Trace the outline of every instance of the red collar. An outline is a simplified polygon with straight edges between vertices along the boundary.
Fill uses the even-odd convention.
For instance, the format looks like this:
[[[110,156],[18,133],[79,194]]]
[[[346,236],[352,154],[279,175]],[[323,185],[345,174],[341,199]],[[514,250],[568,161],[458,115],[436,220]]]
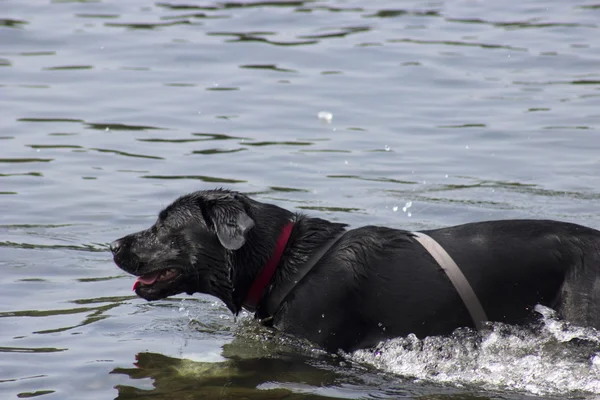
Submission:
[[[288,241],[294,224],[291,222],[284,226],[276,243],[275,248],[270,258],[260,272],[252,284],[245,300],[243,304],[245,308],[251,311],[255,311],[264,290],[271,280],[282,255],[285,247]]]

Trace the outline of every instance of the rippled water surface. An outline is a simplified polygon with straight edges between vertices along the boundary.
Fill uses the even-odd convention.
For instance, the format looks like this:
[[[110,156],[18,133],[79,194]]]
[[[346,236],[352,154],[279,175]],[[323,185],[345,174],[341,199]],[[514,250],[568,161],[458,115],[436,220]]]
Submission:
[[[235,321],[221,302],[199,295],[151,303],[135,298],[130,289],[132,280],[113,265],[106,245],[115,238],[150,225],[161,208],[182,193],[221,186],[251,194],[259,200],[353,225],[378,224],[417,230],[479,220],[526,217],[568,220],[600,229],[600,4],[595,0],[554,1],[538,0],[357,1],[353,0],[225,2],[185,0],[155,2],[140,0],[0,0],[0,368],[0,397],[57,399],[344,398],[397,398],[437,400],[593,398],[600,395],[600,335],[594,331],[563,325],[547,309],[536,331],[493,324],[480,336],[459,329],[451,338],[401,338],[355,354],[326,355],[307,344],[260,328],[246,314]]]

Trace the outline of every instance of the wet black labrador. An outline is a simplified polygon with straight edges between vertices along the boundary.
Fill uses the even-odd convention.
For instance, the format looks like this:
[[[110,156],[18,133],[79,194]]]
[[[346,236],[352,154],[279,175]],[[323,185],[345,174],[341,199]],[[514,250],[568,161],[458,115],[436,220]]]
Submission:
[[[155,224],[146,230],[123,237],[111,244],[115,262],[122,269],[138,277],[134,286],[137,295],[148,300],[156,300],[180,293],[208,293],[221,299],[234,314],[243,307],[255,312],[257,318],[279,330],[305,338],[330,351],[351,350],[372,346],[385,339],[414,333],[419,337],[448,334],[458,327],[476,327],[484,319],[515,324],[530,321],[533,306],[540,304],[553,308],[565,319],[575,324],[600,328],[600,231],[569,223],[544,220],[510,220],[473,223],[419,233],[385,227],[369,226],[348,230],[346,225],[291,212],[274,205],[262,203],[236,192],[224,190],[198,191],[183,196],[161,211]]]

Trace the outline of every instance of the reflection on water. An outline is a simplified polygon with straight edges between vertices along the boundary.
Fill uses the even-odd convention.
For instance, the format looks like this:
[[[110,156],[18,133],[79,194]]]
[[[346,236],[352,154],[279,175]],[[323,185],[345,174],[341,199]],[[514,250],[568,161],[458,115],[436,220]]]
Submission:
[[[117,388],[119,393],[118,399],[125,398],[143,398],[150,396],[166,399],[180,399],[188,397],[270,399],[288,398],[293,399],[307,398],[303,393],[319,392],[322,387],[333,385],[338,377],[334,371],[329,372],[313,367],[297,358],[246,358],[232,357],[223,362],[201,362],[175,358],[153,353],[138,353],[136,357],[135,368],[116,368],[110,373],[127,375],[134,380],[150,378],[154,387],[150,390],[122,385]],[[288,388],[270,388],[274,382],[283,382]],[[298,385],[299,393],[295,394],[291,387]],[[320,398],[340,398],[337,396],[331,397],[321,395]],[[261,388],[264,384],[268,387]]]

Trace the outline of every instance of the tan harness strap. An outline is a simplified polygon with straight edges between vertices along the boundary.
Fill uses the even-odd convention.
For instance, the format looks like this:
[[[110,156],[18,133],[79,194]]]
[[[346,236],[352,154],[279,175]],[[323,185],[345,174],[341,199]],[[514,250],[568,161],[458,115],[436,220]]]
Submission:
[[[470,314],[475,326],[479,331],[483,327],[483,323],[488,320],[485,312],[474,291],[465,276],[452,258],[439,243],[429,236],[420,232],[412,232],[418,242],[426,249],[445,272],[463,301]]]

